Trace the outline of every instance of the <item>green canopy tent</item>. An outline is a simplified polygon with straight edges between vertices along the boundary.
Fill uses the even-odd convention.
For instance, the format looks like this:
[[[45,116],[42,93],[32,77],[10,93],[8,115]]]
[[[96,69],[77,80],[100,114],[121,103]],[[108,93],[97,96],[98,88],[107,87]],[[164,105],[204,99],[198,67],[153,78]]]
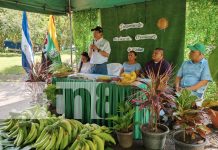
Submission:
[[[60,15],[64,15],[69,14],[70,24],[70,36],[73,37],[72,32],[72,19],[71,12],[74,11],[79,11],[89,9],[106,8],[124,5],[130,4],[143,2],[148,1],[152,1],[150,0],[0,0],[0,7],[18,10],[32,12],[45,14]],[[70,40],[70,45],[74,45],[71,37]],[[72,49],[71,51],[71,66],[72,64]]]
[[[30,0],[0,0],[0,7],[8,8],[13,9],[32,12],[47,14],[60,15],[64,15],[70,12],[68,10],[77,11],[88,9],[105,8],[106,8],[136,3],[148,1],[151,1],[149,0]]]

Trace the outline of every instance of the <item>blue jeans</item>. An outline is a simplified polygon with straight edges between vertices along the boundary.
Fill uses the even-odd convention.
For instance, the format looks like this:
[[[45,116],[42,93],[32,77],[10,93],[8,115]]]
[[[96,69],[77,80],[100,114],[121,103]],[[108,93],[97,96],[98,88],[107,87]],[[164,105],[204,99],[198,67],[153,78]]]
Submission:
[[[91,71],[92,74],[100,74],[107,75],[108,73],[107,68],[107,64],[105,63],[101,64],[96,64],[92,66]]]

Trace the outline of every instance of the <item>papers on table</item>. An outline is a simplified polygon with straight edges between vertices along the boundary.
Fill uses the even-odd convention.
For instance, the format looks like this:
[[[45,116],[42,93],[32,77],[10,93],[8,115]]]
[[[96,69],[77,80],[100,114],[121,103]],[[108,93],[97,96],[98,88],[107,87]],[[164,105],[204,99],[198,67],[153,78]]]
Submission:
[[[78,73],[74,74],[68,75],[68,77],[74,79],[89,80],[95,81],[99,79],[99,78],[103,76],[106,77],[112,78],[114,77],[118,77],[116,76],[105,75],[97,74],[89,74],[81,73]],[[137,78],[135,82],[134,82],[129,85],[136,86],[141,88],[143,87],[144,89],[144,85],[146,87],[145,83],[146,85],[146,83],[149,84],[151,82],[150,79],[146,78]]]
[[[98,74],[90,74],[80,73],[76,73],[78,74],[74,74],[68,75],[68,77],[76,79],[83,79],[92,80],[96,80],[100,77],[102,76],[111,77],[117,77],[115,76],[106,75]]]
[[[152,81],[148,78],[139,78],[139,76],[136,80],[141,82],[150,83]]]

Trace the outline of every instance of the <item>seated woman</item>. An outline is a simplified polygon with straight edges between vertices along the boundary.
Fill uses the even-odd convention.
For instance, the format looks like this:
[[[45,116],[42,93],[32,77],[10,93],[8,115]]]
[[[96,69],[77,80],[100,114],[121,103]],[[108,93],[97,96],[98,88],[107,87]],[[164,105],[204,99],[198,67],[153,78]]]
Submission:
[[[129,73],[135,71],[138,76],[139,74],[139,72],[141,68],[141,65],[140,64],[136,62],[137,55],[135,51],[130,51],[128,54],[128,62],[124,62],[123,65],[123,69],[122,67],[121,73]]]
[[[87,52],[83,52],[81,55],[81,61],[78,72],[81,73],[90,73],[91,71],[91,65],[89,61],[90,61],[90,59]]]

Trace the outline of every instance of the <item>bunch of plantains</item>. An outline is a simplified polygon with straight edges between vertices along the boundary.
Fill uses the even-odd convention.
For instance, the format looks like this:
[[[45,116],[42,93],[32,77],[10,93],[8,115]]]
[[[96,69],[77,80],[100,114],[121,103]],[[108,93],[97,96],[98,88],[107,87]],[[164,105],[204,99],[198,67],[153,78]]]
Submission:
[[[70,119],[66,119],[61,116],[59,117],[53,116],[45,109],[42,110],[48,112],[44,112],[38,113],[40,117],[39,120],[35,114],[34,118],[28,118],[25,116],[33,116],[37,111],[39,108],[34,107],[25,111],[21,113],[20,118],[19,117],[15,119],[13,118],[5,120],[4,122],[0,124],[0,130],[2,137],[6,139],[13,144],[14,147],[22,148],[27,146],[32,149],[47,150],[62,150],[66,149],[75,150],[104,150],[105,144],[107,142],[112,144],[116,144],[112,136],[110,135],[111,131],[107,127],[103,126],[99,126],[96,124],[87,124],[83,125],[80,121]],[[45,115],[43,119],[41,118],[43,113]],[[26,119],[20,119],[24,117]]]

